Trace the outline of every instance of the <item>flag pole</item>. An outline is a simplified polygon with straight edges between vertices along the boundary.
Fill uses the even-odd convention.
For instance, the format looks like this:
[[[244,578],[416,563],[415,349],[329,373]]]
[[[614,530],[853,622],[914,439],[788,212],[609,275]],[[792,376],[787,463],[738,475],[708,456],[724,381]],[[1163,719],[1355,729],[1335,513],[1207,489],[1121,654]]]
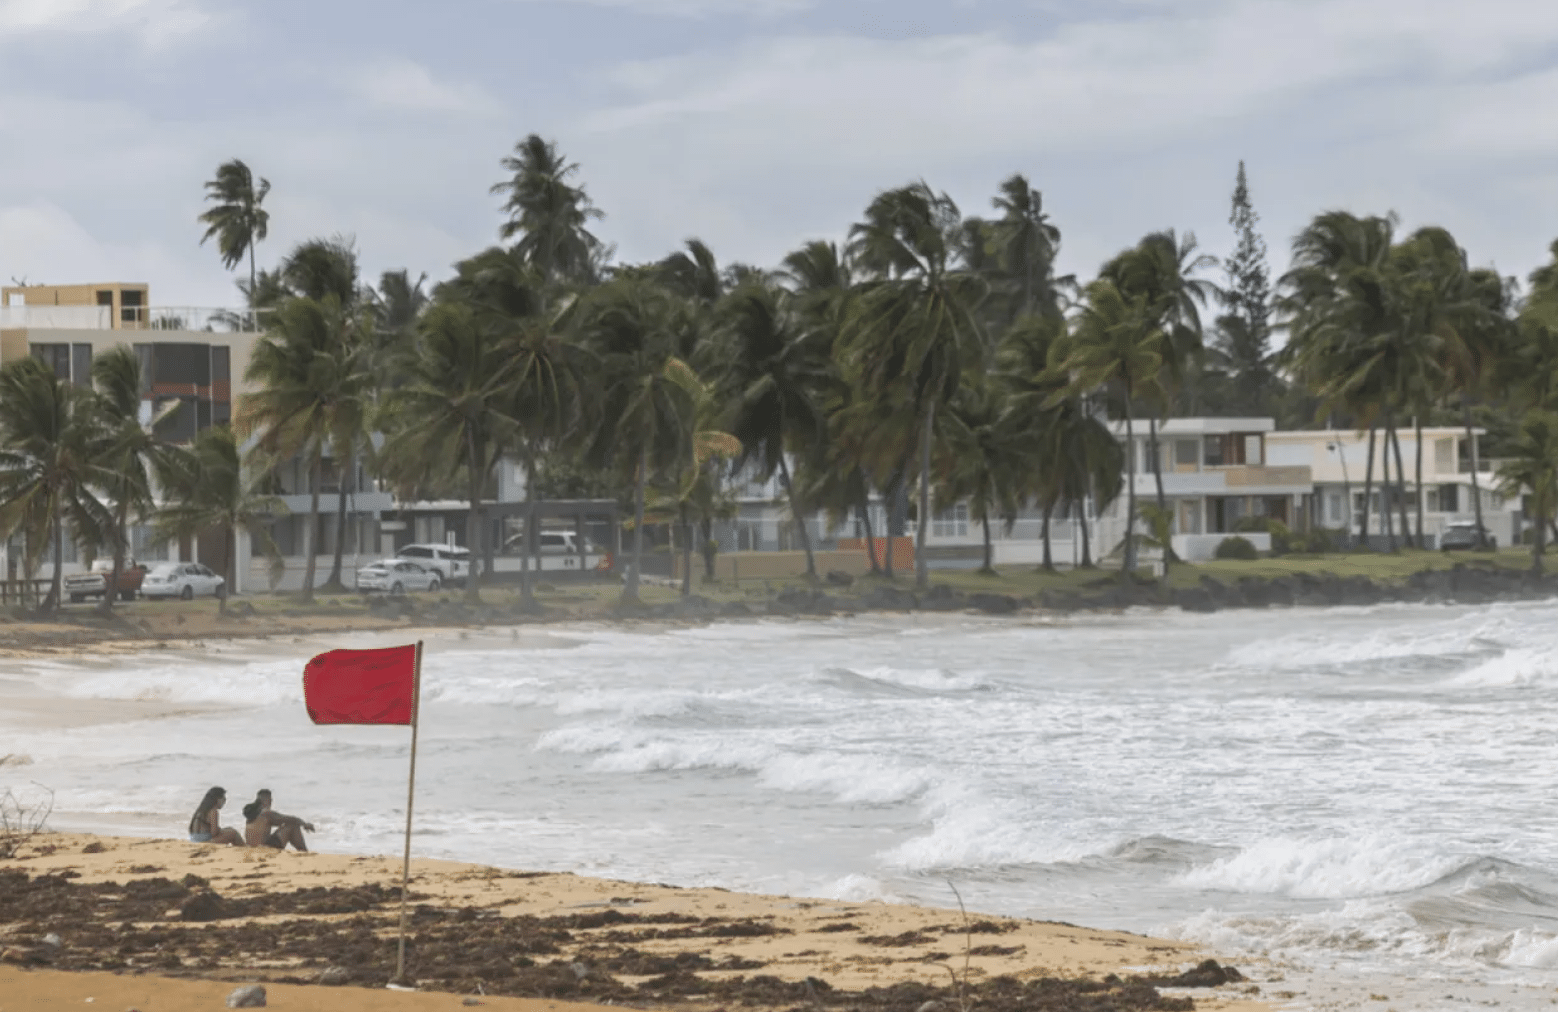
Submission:
[[[404,851],[397,964],[395,981],[404,985],[405,952],[407,920],[407,899],[409,888],[409,878],[418,727],[420,715],[420,690],[423,644],[419,639],[415,647],[415,653],[411,728],[412,727]]]

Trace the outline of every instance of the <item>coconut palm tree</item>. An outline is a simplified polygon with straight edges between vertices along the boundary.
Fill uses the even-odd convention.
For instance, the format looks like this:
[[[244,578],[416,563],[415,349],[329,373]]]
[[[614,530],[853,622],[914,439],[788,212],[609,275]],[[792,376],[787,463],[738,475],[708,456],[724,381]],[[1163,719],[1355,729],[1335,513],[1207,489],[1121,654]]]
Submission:
[[[514,153],[502,159],[500,164],[513,175],[491,187],[491,193],[507,195],[503,210],[507,217],[499,232],[503,240],[519,237],[514,250],[548,281],[594,281],[600,256],[609,250],[587,229],[590,222],[605,217],[592,203],[583,187],[569,182],[579,169],[577,164],[568,162],[554,144],[533,133],[515,145]]]
[[[214,178],[205,183],[207,201],[215,205],[199,215],[198,220],[208,226],[200,244],[215,236],[223,266],[231,270],[247,256],[250,262],[249,294],[258,290],[255,262],[255,245],[267,238],[269,214],[261,206],[271,187],[268,180],[261,178],[256,186],[252,172],[242,160],[234,159],[219,165]]]
[[[400,362],[398,371],[404,381],[385,396],[379,420],[387,435],[379,456],[385,474],[405,489],[425,482],[450,483],[464,476],[468,505],[466,543],[474,563],[464,591],[468,602],[480,601],[476,562],[486,559],[483,503],[503,448],[513,443],[519,425],[511,414],[515,365],[505,337],[470,303],[453,292],[435,302],[418,322],[418,339]]]
[[[922,182],[878,195],[867,209],[864,221],[851,227],[851,249],[854,259],[875,277],[864,285],[836,352],[843,375],[875,401],[914,421],[918,432],[919,507],[916,560],[916,586],[923,589],[929,584],[925,542],[929,531],[931,464],[937,410],[955,395],[966,373],[982,372],[986,348],[975,312],[984,294],[983,281],[956,266],[962,219],[954,202]],[[904,473],[913,473],[912,460],[904,460]]]
[[[188,451],[174,456],[162,473],[169,501],[155,513],[156,529],[161,537],[189,537],[214,528],[223,531],[225,544],[224,586],[228,592],[219,596],[219,610],[225,611],[227,598],[237,586],[238,534],[246,532],[254,546],[271,560],[273,570],[278,576],[282,559],[271,532],[274,524],[289,513],[281,498],[263,492],[257,475],[245,466],[234,430],[223,424],[200,430]]]
[[[947,437],[942,445],[937,498],[944,503],[967,502],[972,519],[981,525],[983,539],[982,574],[994,575],[992,529],[997,521],[1013,522],[1016,518],[1029,459],[1020,422],[1013,414],[1003,388],[991,382],[963,386],[946,408]]]
[[[743,448],[739,464],[753,467],[758,480],[765,482],[778,473],[805,554],[808,577],[817,577],[812,539],[805,519],[809,516],[791,472],[788,455],[818,439],[826,428],[819,401],[829,380],[827,331],[811,328],[780,292],[769,286],[749,283],[737,288],[719,304],[718,325],[723,344],[718,367],[724,400],[730,405],[727,426]]]
[[[1371,432],[1359,543],[1368,545],[1368,514],[1374,463],[1374,426],[1384,416],[1388,443],[1394,399],[1401,388],[1390,358],[1390,344],[1399,321],[1397,292],[1390,264],[1395,222],[1394,216],[1360,218],[1347,212],[1333,211],[1318,215],[1293,241],[1293,267],[1281,278],[1278,306],[1290,335],[1281,357],[1296,379],[1315,394],[1322,412],[1342,409]]]
[[[1068,396],[1084,395],[1110,386],[1118,393],[1125,415],[1125,461],[1130,474],[1126,481],[1127,502],[1124,547],[1124,573],[1128,578],[1135,573],[1137,559],[1135,529],[1137,514],[1134,477],[1138,467],[1134,437],[1134,401],[1153,390],[1163,370],[1161,355],[1166,342],[1160,323],[1162,317],[1143,292],[1128,297],[1110,279],[1100,278],[1086,287],[1084,303],[1056,368],[1071,379],[1068,387],[1048,400],[1049,407],[1057,406]]]
[[[111,478],[104,487],[112,504],[113,520],[109,541],[113,551],[113,567],[108,586],[117,589],[129,546],[129,522],[132,514],[144,514],[152,508],[156,484],[165,483],[169,468],[175,464],[183,451],[156,436],[160,425],[183,407],[176,398],[161,405],[147,419],[142,417],[142,373],[137,355],[129,346],[119,345],[96,356],[91,365],[95,391],[94,407],[102,427],[100,461]],[[106,611],[112,610],[115,593],[104,593],[102,607]]]
[[[1025,175],[1015,174],[1004,181],[992,203],[1003,215],[991,223],[993,244],[1001,280],[998,287],[1008,305],[1007,322],[1032,314],[1059,317],[1063,310],[1064,292],[1074,290],[1075,280],[1070,276],[1056,278],[1053,267],[1060,248],[1061,233],[1043,210],[1042,193],[1031,187]]]
[[[1543,571],[1547,527],[1553,521],[1558,502],[1558,413],[1545,409],[1532,409],[1522,418],[1518,434],[1497,471],[1500,494],[1517,501],[1523,494],[1529,494],[1531,504],[1530,515],[1533,521],[1532,572],[1539,574]]]
[[[633,557],[622,596],[624,606],[637,605],[643,555],[645,494],[652,475],[673,471],[683,456],[684,434],[692,423],[695,406],[685,389],[675,381],[667,366],[676,359],[679,308],[672,296],[647,275],[629,273],[597,288],[582,308],[581,329],[588,349],[600,363],[598,401],[603,407],[589,436],[589,454],[597,460],[613,460],[632,475],[634,491]]]
[[[89,391],[64,382],[39,360],[25,357],[0,367],[0,537],[9,538],[20,533],[25,539],[24,569],[33,574],[52,544],[54,563],[52,587],[40,610],[53,613],[61,601],[66,527],[70,528],[78,545],[91,546],[103,542],[113,528],[114,518],[94,490],[110,486],[115,477],[103,457],[104,434]]]
[[[704,382],[685,362],[673,357],[665,365],[666,378],[682,389],[691,407],[682,436],[681,456],[668,492],[659,497],[662,508],[675,517],[682,533],[683,567],[682,596],[689,596],[691,589],[692,524],[694,512],[701,508],[708,517],[724,511],[717,482],[718,466],[741,455],[742,445],[737,438],[716,428],[722,407],[713,384]]]
[[[321,300],[305,297],[291,298],[272,314],[265,333],[255,344],[245,378],[259,388],[244,398],[237,420],[240,435],[258,433],[261,452],[273,463],[301,456],[309,476],[311,503],[304,540],[306,558],[302,598],[311,601],[315,591],[319,505],[324,457],[330,453],[342,468],[339,496],[344,510],[348,471],[366,421],[366,390],[372,376],[361,367],[368,340],[366,316],[353,316],[332,293]],[[340,590],[343,541],[339,510],[336,549],[329,586]]]

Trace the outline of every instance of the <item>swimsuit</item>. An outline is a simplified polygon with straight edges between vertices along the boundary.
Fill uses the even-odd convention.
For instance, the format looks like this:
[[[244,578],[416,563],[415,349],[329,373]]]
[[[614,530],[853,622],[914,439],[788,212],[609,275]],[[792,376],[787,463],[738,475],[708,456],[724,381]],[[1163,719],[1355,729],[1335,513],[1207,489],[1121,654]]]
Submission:
[[[188,834],[191,842],[210,842],[213,838],[212,834],[208,832],[200,833],[192,833]]]

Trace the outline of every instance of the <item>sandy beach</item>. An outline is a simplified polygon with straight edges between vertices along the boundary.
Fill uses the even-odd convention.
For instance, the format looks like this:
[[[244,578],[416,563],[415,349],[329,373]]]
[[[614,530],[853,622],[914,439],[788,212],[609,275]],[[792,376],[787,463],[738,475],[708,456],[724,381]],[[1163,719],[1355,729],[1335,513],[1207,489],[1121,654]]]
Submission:
[[[914,1012],[931,1000],[956,1009],[960,984],[969,985],[964,1000],[981,1008],[1183,1009],[1256,1012],[1266,985],[1251,979],[1198,988],[1177,977],[1208,957],[1189,945],[1128,934],[934,908],[797,899],[516,871],[434,860],[413,860],[408,970],[420,993],[386,990],[395,967],[400,870],[397,858],[228,848],[171,840],[47,833],[28,839],[14,859],[0,862],[0,1012],[93,1004],[152,1012],[213,1007],[239,984],[264,983],[273,1008],[411,1010],[458,1007],[454,995],[501,1009],[565,1009],[568,1002],[693,1010],[869,1007]]]

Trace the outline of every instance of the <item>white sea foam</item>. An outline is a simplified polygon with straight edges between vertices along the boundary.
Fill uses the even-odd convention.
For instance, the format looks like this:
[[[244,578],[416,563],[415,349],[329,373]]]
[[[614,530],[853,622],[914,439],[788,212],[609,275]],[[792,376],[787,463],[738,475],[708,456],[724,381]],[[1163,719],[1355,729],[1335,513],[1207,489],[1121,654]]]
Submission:
[[[1558,679],[1558,641],[1550,641],[1538,647],[1523,647],[1509,650],[1447,680],[1445,685],[1456,688],[1497,688],[1555,684]]]
[[[930,777],[925,771],[905,767],[876,757],[830,753],[776,755],[764,763],[759,780],[764,786],[784,791],[812,791],[830,794],[844,803],[891,804],[910,800],[924,792],[930,784]]]
[[[879,855],[884,865],[903,871],[917,873],[1073,862],[1107,850],[1119,841],[1084,840],[1053,835],[1039,828],[1044,824],[1041,818],[1029,822],[1015,818],[1000,806],[978,803],[956,806],[945,803],[943,790],[940,805],[946,812],[935,819],[930,833],[907,840]]]
[[[1304,899],[1344,899],[1400,892],[1426,886],[1467,863],[1463,857],[1447,855],[1425,842],[1374,835],[1361,837],[1334,837],[1315,839],[1273,838],[1250,845],[1234,855],[1181,873],[1179,883],[1199,889],[1246,893],[1275,894]]]

